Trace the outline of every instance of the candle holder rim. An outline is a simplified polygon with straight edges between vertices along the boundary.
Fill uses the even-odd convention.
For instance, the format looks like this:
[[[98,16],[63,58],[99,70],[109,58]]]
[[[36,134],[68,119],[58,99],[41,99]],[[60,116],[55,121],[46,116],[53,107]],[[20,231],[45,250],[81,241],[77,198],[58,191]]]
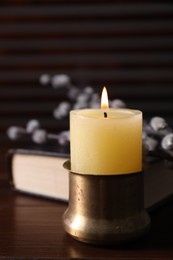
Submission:
[[[117,174],[119,173],[113,174],[84,174],[72,171],[71,170],[71,163],[70,159],[66,161],[63,164],[64,169],[68,170],[69,171],[74,174],[78,175],[87,176],[99,177],[104,176],[102,177],[106,176],[105,177],[122,176],[129,176],[141,173],[144,171],[133,172],[131,173],[127,173]]]

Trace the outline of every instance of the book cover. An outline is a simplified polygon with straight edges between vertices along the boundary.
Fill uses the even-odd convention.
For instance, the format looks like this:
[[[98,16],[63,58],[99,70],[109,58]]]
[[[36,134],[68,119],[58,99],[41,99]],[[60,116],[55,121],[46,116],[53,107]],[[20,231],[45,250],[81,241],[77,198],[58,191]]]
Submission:
[[[46,198],[68,201],[68,192],[69,180],[68,171],[63,168],[63,163],[68,160],[70,156],[69,152],[65,151],[57,152],[39,150],[19,149],[14,149],[8,151],[8,169],[9,179],[11,184],[15,190],[28,194],[39,196]],[[167,166],[167,161],[163,160],[157,160],[152,163],[149,166],[143,173],[144,175],[144,204],[146,209],[152,210],[160,206],[173,197],[173,169]]]

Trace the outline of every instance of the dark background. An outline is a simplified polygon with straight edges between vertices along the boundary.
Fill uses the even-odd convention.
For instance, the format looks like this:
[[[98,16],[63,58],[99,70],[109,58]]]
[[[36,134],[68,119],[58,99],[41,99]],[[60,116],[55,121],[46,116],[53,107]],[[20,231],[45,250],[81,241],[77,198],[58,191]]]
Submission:
[[[128,107],[143,110],[145,119],[155,115],[164,116],[172,125],[173,107],[173,1],[131,1],[123,0],[119,1],[87,0],[80,1],[76,0],[0,0],[0,134],[4,133],[9,125],[25,125],[29,119],[36,118],[40,120],[43,126],[51,131],[57,132],[68,127],[67,120],[58,121],[53,118],[52,111],[62,99],[66,99],[66,92],[53,89],[51,86],[39,86],[39,76],[45,73],[52,75],[64,73],[70,76],[75,85],[82,88],[89,84],[99,92],[104,84],[108,88],[110,99],[119,98],[126,102]]]
[[[61,73],[68,74],[76,85],[82,88],[88,85],[93,86],[99,93],[103,85],[107,86],[110,98],[121,98],[126,102],[128,107],[143,110],[145,119],[157,115],[164,116],[173,126],[173,1],[164,0],[160,1],[144,0],[133,1],[129,0],[114,1],[108,0],[12,0],[0,0],[0,187],[1,256],[6,259],[15,258],[55,258],[59,256],[79,258],[108,257],[144,259],[172,259],[173,208],[171,202],[151,214],[152,224],[149,236],[131,246],[116,250],[93,247],[74,241],[64,233],[61,222],[54,219],[60,220],[66,207],[64,204],[49,204],[54,202],[39,200],[12,193],[1,180],[5,175],[5,164],[4,155],[8,148],[13,146],[4,137],[7,128],[11,125],[25,125],[30,118],[38,118],[44,127],[54,132],[60,131],[68,126],[68,120],[56,121],[52,115],[52,111],[62,99],[66,99],[66,92],[55,90],[49,86],[39,86],[39,76],[45,73],[52,75]]]

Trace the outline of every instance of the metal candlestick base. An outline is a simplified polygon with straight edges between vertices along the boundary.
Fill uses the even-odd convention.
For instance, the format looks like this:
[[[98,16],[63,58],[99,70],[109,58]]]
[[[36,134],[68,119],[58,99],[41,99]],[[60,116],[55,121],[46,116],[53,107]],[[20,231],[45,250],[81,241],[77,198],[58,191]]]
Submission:
[[[70,172],[69,195],[69,206],[63,216],[63,224],[66,231],[68,233],[74,238],[85,243],[101,245],[110,245],[123,243],[137,238],[145,233],[150,228],[150,219],[148,213],[144,210],[143,195],[143,176],[142,172],[130,174],[118,175],[87,175],[77,174],[73,172]],[[64,167],[70,170],[70,165],[67,161],[64,166]]]

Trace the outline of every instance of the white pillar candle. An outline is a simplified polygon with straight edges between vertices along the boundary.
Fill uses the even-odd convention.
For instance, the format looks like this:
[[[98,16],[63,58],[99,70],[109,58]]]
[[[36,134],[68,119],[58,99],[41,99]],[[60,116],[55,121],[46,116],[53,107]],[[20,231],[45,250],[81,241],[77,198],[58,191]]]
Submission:
[[[92,109],[74,110],[70,112],[70,129],[71,171],[81,174],[108,175],[119,174],[126,174],[138,172],[142,170],[142,112],[137,110],[125,109],[113,109],[106,108],[102,109]]]

